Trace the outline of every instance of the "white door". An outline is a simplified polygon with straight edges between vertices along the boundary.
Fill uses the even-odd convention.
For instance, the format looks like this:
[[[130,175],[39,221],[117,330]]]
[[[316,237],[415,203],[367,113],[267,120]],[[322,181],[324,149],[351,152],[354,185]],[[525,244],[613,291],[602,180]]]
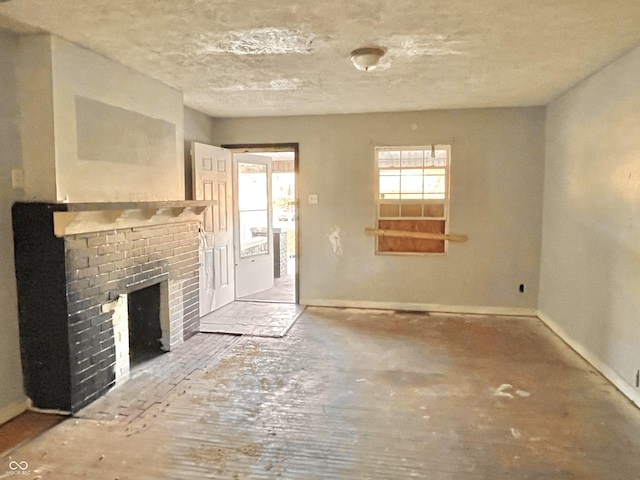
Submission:
[[[200,259],[200,316],[203,316],[233,301],[235,296],[233,241],[233,192],[231,151],[222,148],[193,142],[191,150],[193,169],[193,183],[195,200],[211,200],[215,203],[205,211],[201,234]]]
[[[274,286],[273,240],[271,216],[271,179],[272,165],[271,158],[262,155],[234,154],[234,168],[235,172],[234,185],[237,200],[235,209],[236,243],[235,253],[236,263],[236,296],[239,298],[269,289]]]

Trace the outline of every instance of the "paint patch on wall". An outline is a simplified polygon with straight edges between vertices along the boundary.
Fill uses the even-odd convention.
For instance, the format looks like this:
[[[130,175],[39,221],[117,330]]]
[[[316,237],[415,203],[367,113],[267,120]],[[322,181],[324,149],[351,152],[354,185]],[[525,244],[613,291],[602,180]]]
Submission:
[[[337,226],[333,231],[328,234],[327,235],[333,254],[339,257],[343,255],[342,236],[342,232]]]
[[[307,54],[311,52],[315,36],[298,30],[293,30],[286,28],[265,27],[243,31],[230,31],[207,40],[208,39],[200,39],[205,43],[202,53],[222,54],[227,53],[238,55],[262,55],[285,54]]]
[[[148,166],[171,165],[175,162],[176,150],[176,128],[175,124],[87,98],[76,96],[75,101],[76,120],[77,154],[79,161],[104,162]]]

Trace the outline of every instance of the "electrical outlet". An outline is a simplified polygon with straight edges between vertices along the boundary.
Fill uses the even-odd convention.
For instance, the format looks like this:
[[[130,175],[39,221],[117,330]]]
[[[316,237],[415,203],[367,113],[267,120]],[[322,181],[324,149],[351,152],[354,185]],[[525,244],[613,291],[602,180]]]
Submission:
[[[308,197],[308,203],[311,204],[318,204],[318,195],[316,194],[310,194]]]

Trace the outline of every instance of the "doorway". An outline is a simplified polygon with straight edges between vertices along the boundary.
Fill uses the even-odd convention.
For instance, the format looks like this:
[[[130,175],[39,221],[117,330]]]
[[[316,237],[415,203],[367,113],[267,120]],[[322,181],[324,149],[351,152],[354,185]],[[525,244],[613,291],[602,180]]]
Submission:
[[[191,147],[193,199],[212,201],[212,207],[206,210],[200,228],[200,314],[201,318],[236,300],[298,304],[299,299],[297,262],[298,250],[297,194],[298,144],[234,145],[219,147],[193,142]]]
[[[296,176],[297,168],[297,146],[271,146],[235,147],[231,146],[236,168],[237,242],[236,300],[241,301],[283,303],[298,303],[296,262],[297,248]],[[253,218],[254,225],[244,225],[243,218]],[[242,242],[253,249],[256,255],[252,255],[250,250],[243,248]],[[269,178],[264,179],[265,172]],[[244,274],[243,269],[250,273]]]
[[[216,147],[193,142],[192,148],[194,199],[211,200],[214,207],[207,209],[201,227],[200,308],[200,332],[281,337],[288,332],[304,309],[299,305],[297,256],[299,245],[296,183],[298,167],[298,144],[260,145],[231,145]]]

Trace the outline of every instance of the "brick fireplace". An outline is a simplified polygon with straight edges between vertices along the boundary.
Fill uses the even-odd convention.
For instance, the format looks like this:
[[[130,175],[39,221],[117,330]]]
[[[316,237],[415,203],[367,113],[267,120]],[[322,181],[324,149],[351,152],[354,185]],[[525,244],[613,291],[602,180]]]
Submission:
[[[126,380],[131,360],[129,348],[130,335],[142,338],[141,342],[168,351],[198,331],[199,239],[198,231],[201,212],[210,204],[203,202],[162,202],[164,203],[68,204],[16,203],[12,209],[22,360],[26,393],[36,407],[75,412],[105,393],[118,382]],[[153,310],[155,318],[138,320],[149,313],[131,313],[132,298],[138,298],[135,310]],[[140,299],[158,306],[147,308]]]

